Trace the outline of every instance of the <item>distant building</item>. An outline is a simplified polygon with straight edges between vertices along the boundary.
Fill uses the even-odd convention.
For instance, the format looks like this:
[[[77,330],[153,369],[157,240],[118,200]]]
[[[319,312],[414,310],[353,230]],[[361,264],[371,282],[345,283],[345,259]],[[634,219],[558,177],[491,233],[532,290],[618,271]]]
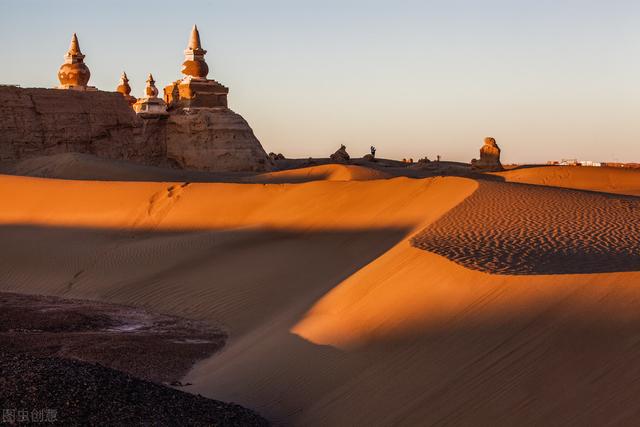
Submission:
[[[575,166],[579,165],[579,163],[577,159],[562,159],[559,164],[559,165],[566,166]]]
[[[593,167],[601,167],[601,163],[600,162],[588,161],[581,161],[578,163],[582,166]]]

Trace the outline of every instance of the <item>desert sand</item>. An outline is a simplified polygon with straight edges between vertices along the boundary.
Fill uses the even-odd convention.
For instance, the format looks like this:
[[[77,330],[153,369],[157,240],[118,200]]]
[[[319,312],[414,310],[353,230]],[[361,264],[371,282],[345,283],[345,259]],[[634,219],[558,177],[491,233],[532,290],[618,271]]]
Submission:
[[[277,425],[541,425],[632,424],[640,415],[637,396],[640,391],[640,273],[638,172],[552,168],[519,169],[490,175],[491,179],[444,176],[414,179],[353,166],[324,166],[241,178],[244,183],[214,182],[105,182],[2,175],[0,182],[4,202],[0,211],[0,290],[120,303],[206,322],[228,335],[226,347],[208,359],[198,362],[184,378],[188,391],[254,409]]]

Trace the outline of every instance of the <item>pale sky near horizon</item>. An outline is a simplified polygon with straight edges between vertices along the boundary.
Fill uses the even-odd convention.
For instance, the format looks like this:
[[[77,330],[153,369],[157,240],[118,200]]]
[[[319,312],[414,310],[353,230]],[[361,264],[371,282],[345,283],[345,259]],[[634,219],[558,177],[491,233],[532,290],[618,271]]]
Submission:
[[[352,156],[362,156],[375,144],[380,157],[403,158],[441,155],[443,159],[467,161],[476,156],[485,136],[494,136],[502,149],[504,162],[530,163],[571,157],[583,160],[640,162],[640,0],[548,0],[350,1],[156,1],[152,2],[0,0],[0,84],[18,84],[24,87],[52,87],[58,84],[56,74],[75,31],[92,74],[90,83],[103,90],[115,90],[122,69],[127,71],[135,96],[142,93],[147,74],[152,71],[159,89],[180,77],[180,67],[192,24],[198,23],[211,77],[230,87],[229,106],[246,118],[267,151],[281,152],[288,157],[326,157],[344,143]]]

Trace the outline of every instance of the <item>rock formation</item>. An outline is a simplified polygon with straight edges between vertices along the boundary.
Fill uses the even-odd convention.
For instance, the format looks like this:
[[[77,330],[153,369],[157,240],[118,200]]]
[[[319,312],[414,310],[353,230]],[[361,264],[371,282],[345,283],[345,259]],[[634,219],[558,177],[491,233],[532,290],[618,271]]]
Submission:
[[[147,84],[145,88],[145,96],[137,100],[133,107],[134,111],[139,114],[142,118],[153,118],[167,115],[167,108],[165,102],[157,96],[159,92],[155,85],[155,81],[151,73],[149,74],[146,82]]]
[[[484,138],[484,144],[480,151],[480,159],[473,159],[471,162],[473,168],[483,170],[493,171],[502,170],[503,168],[500,161],[500,155],[501,151],[497,144],[495,139],[491,137]]]
[[[334,153],[330,156],[330,159],[335,162],[340,163],[347,163],[350,161],[350,157],[346,150],[346,146],[345,145],[341,145],[341,147]]]
[[[61,66],[58,72],[58,77],[60,84],[59,89],[69,89],[86,91],[87,90],[95,90],[95,88],[87,86],[91,75],[88,67],[84,62],[85,56],[81,52],[77,35],[73,33],[69,49],[65,57],[65,61]]]
[[[7,87],[0,87],[0,161],[13,161],[38,156],[70,152],[88,153],[109,159],[124,159],[147,164],[161,164],[165,156],[161,145],[155,137],[145,141],[142,137],[142,124],[121,95],[114,92],[68,90]],[[154,134],[154,124],[149,125],[148,135]]]
[[[185,77],[164,88],[164,99],[170,108],[200,107],[209,108],[214,108],[218,107],[225,108],[228,106],[227,99],[229,89],[215,80],[206,78],[209,72],[209,68],[204,57],[207,51],[202,48],[198,28],[194,25],[190,37],[187,49],[184,52],[185,56],[185,60],[182,65],[182,73]]]
[[[120,78],[120,82],[116,89],[117,92],[121,93],[127,102],[132,106],[137,102],[136,98],[130,95],[131,91],[131,87],[130,87],[128,78],[125,71],[123,72]]]
[[[103,158],[128,160],[148,165],[169,166],[208,171],[263,171],[273,169],[273,164],[246,121],[227,107],[228,88],[207,77],[209,70],[204,58],[206,51],[202,49],[198,29],[194,25],[182,68],[185,77],[164,89],[168,105],[160,98],[152,74],[148,78],[144,97],[137,100],[131,96],[127,76],[123,73],[117,92],[102,92],[87,86],[90,74],[75,34],[58,75],[62,88],[74,90],[26,89],[9,86],[0,86],[0,161],[12,162],[38,156],[72,152],[93,154]]]
[[[185,54],[185,60],[182,65],[183,78],[166,87],[163,92],[170,114],[167,123],[167,157],[184,168],[213,171],[264,171],[273,169],[273,163],[264,150],[248,124],[241,116],[228,108],[227,103],[228,88],[213,79],[208,79],[209,69],[204,58],[207,51],[202,48],[198,28],[194,24]]]
[[[166,124],[166,139],[167,157],[176,162],[181,168],[213,171],[263,171],[272,169],[272,163],[246,121],[239,115],[228,109],[201,109],[174,111],[168,118]]]

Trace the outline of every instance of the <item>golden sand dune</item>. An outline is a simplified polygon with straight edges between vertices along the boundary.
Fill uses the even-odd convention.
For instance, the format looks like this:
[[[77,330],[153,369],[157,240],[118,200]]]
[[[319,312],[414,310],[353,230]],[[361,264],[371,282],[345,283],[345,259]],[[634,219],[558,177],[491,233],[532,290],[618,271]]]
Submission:
[[[228,172],[224,173],[174,169],[164,167],[148,166],[120,160],[109,160],[87,154],[75,153],[64,153],[30,158],[11,165],[6,165],[0,172],[4,171],[15,175],[59,179],[114,181],[157,181],[176,182],[180,181],[197,182],[275,183],[297,183],[321,180],[338,181],[353,181],[391,178],[390,174],[366,167],[354,165],[328,164],[260,174],[247,172],[239,173]]]
[[[640,356],[637,333],[640,323],[640,271],[551,275],[496,275],[466,268],[437,254],[411,246],[410,238],[433,223],[435,227],[475,197],[480,214],[449,229],[453,235],[480,232],[482,224],[511,213],[484,193],[485,185],[465,178],[396,179],[361,181],[318,181],[299,184],[134,183],[74,181],[0,176],[0,186],[5,202],[0,210],[0,290],[51,294],[124,303],[206,321],[224,328],[230,337],[225,350],[197,364],[187,377],[190,391],[253,408],[274,422],[293,425],[420,425],[430,424],[509,425],[633,423],[640,414]],[[535,203],[558,208],[563,231],[580,231],[562,242],[564,250],[576,251],[595,227],[601,241],[628,244],[618,229],[628,207],[617,199],[637,203],[633,198],[590,199],[601,218],[585,212],[576,217],[563,210],[576,208],[593,195],[572,191],[553,190],[534,193]],[[511,184],[489,183],[519,207],[523,196],[511,192],[537,190]]]
[[[119,160],[108,160],[87,154],[77,153],[62,153],[53,155],[43,156],[22,160],[8,169],[12,173],[16,175],[48,178],[86,180],[127,181],[155,181],[159,180],[172,181],[189,180],[187,177],[204,176],[204,173],[193,172],[174,169],[147,166]]]
[[[449,258],[466,267],[491,273],[510,274],[553,274],[634,271],[640,270],[640,198],[515,184],[501,184],[493,182],[483,182],[475,193],[434,224],[412,238],[413,245]]]
[[[288,183],[305,182],[318,180],[339,181],[359,181],[391,178],[391,174],[361,166],[353,165],[327,164],[322,165],[276,172],[266,173],[245,179],[246,182],[275,183]]]
[[[526,167],[503,172],[493,173],[493,175],[502,177],[508,182],[512,182],[577,189],[640,196],[640,170],[634,169],[603,167],[557,166],[542,166],[538,167]]]

